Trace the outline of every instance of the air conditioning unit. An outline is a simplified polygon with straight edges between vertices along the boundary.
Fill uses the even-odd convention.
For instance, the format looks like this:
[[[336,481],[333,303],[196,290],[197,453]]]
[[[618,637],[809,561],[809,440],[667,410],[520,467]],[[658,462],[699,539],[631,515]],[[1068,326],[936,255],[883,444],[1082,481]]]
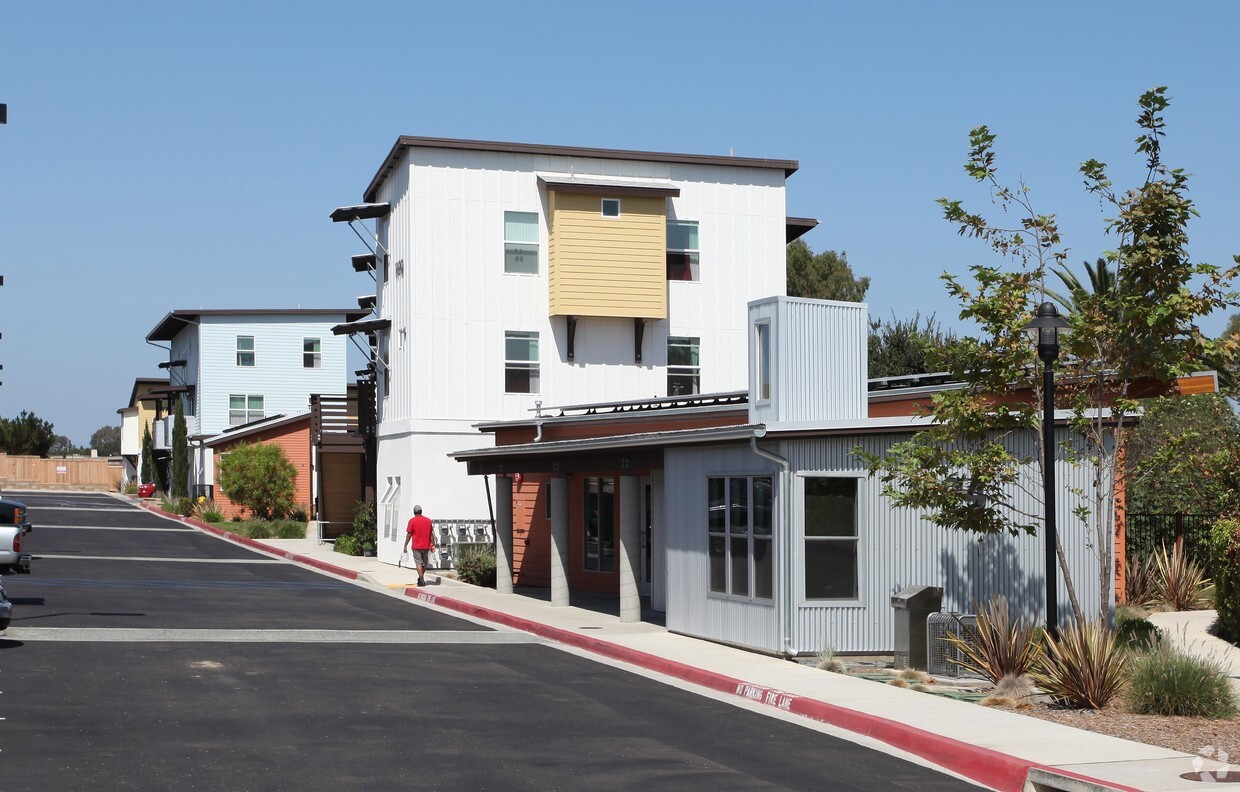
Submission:
[[[973,676],[957,662],[964,660],[965,656],[958,646],[947,638],[951,635],[961,639],[976,647],[978,638],[976,616],[971,614],[933,613],[927,618],[927,672],[934,676],[960,677],[966,675]]]

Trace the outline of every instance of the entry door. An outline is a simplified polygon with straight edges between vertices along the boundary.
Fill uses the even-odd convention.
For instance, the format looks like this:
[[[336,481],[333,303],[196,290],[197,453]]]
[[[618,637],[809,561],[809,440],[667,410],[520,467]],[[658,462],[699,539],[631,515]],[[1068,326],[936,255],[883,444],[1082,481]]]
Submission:
[[[651,590],[651,554],[652,500],[651,496],[652,488],[649,477],[643,477],[640,481],[641,502],[639,516],[641,529],[640,534],[640,556],[639,591],[642,596],[650,596]]]

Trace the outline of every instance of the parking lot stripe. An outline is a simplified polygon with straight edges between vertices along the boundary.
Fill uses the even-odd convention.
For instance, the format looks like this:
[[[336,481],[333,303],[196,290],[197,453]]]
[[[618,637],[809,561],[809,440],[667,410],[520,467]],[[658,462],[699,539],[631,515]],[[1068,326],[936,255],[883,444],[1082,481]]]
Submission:
[[[528,633],[511,631],[321,630],[290,630],[268,629],[242,630],[190,629],[78,628],[31,627],[12,627],[3,634],[5,638],[18,641],[93,642],[198,642],[253,643],[362,643],[407,644],[518,644],[542,643],[542,639]]]
[[[70,525],[63,525],[41,523],[37,524],[37,530],[64,529],[73,529],[119,531],[155,532],[177,532],[184,533],[193,531],[192,527],[138,527],[116,526]]]
[[[79,560],[131,561],[167,562],[184,563],[219,564],[286,564],[285,560],[268,558],[238,559],[197,558],[157,557],[112,556],[97,556],[58,554],[37,554],[34,559]]]

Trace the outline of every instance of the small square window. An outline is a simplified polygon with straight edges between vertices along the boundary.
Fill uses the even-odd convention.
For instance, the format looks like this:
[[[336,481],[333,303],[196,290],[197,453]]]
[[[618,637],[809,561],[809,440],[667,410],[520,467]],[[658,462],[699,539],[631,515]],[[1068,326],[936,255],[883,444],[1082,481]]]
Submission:
[[[303,338],[303,368],[316,369],[321,368],[321,342],[319,338]]]
[[[253,336],[236,336],[236,365],[240,367],[251,367],[255,366],[255,341]]]
[[[619,217],[621,213],[621,203],[620,199],[608,198],[603,198],[601,204],[601,212],[603,217]]]

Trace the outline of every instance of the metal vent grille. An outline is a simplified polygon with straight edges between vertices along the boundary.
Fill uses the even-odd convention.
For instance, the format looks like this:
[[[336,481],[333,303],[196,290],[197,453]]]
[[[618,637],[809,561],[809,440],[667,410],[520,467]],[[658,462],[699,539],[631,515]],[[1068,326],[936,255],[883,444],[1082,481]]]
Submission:
[[[977,644],[976,616],[970,614],[932,613],[927,618],[927,643],[928,673],[939,676],[960,677],[968,672],[955,662],[964,659],[963,653],[947,638],[950,634],[961,638],[973,645]]]

